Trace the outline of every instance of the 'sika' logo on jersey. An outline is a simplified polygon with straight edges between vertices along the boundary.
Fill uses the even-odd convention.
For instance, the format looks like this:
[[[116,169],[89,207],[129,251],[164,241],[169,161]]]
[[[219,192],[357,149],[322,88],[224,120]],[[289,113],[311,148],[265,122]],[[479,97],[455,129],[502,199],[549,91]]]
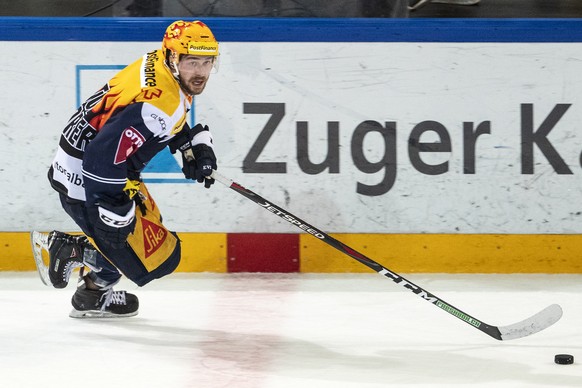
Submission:
[[[117,151],[115,157],[114,164],[119,164],[125,162],[128,157],[134,153],[144,144],[145,140],[144,136],[138,131],[134,127],[129,127],[124,130],[118,145]]]
[[[144,218],[142,218],[143,233],[144,239],[145,254],[146,258],[147,258],[157,251],[162,245],[166,239],[167,235],[167,231],[154,223],[151,222]]]

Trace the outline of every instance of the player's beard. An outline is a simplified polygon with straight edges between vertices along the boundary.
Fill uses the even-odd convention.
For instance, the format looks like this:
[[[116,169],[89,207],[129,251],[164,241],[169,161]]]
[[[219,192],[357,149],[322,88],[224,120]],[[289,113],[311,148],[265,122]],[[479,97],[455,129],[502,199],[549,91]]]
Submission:
[[[180,83],[185,92],[191,95],[198,95],[202,93],[205,87],[208,80],[208,76],[193,76],[186,80],[180,75]]]

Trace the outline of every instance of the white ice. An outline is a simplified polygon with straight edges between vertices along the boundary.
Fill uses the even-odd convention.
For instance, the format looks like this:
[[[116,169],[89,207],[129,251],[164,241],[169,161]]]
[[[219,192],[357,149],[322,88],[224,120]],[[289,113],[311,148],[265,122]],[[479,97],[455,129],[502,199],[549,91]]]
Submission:
[[[582,387],[582,275],[502,275],[406,274],[407,278],[475,317],[497,327],[517,322],[554,303],[561,304],[564,317],[552,327],[528,337],[510,341],[497,341],[375,273],[340,275],[292,274],[175,274],[140,288],[125,280],[119,285],[139,295],[141,307],[138,317],[113,320],[76,320],[68,317],[74,284],[61,291],[43,286],[35,273],[0,273],[0,387],[111,388],[117,387],[276,388],[477,387]],[[573,365],[554,364],[554,354],[570,353],[576,358]]]

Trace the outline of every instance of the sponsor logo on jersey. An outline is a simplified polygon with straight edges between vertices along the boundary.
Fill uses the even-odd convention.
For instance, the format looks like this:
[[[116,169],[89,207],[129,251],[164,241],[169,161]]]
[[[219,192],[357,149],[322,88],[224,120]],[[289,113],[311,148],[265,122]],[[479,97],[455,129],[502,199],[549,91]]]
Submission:
[[[162,131],[166,131],[167,126],[165,121],[164,118],[154,113],[153,113],[149,116],[151,117],[159,123]]]
[[[151,222],[144,218],[142,218],[142,222],[144,241],[145,254],[146,258],[147,258],[157,251],[162,245],[166,239],[167,235],[167,231],[154,223]]]
[[[183,115],[173,128],[171,132],[172,135],[174,135],[181,131],[183,129],[184,125],[186,122],[186,117],[187,116]]]
[[[83,177],[78,174],[77,173],[68,171],[68,170],[60,165],[58,161],[54,161],[54,169],[60,173],[65,177],[67,181],[77,186],[84,187],[84,183],[82,178]]]
[[[127,158],[138,150],[144,143],[145,139],[141,133],[132,127],[129,127],[124,130],[119,142],[114,161],[114,164],[118,165],[119,164],[125,162]]]
[[[145,62],[143,68],[143,80],[144,86],[149,87],[153,87],[157,85],[156,78],[155,65],[159,58],[157,51],[153,51],[146,54]]]

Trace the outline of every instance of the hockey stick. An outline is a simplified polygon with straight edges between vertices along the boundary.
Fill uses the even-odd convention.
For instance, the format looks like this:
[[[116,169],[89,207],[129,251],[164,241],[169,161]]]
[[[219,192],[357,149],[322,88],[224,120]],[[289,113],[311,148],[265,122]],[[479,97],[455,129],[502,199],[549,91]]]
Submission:
[[[562,317],[562,308],[556,304],[552,304],[531,317],[517,323],[505,326],[495,326],[487,324],[460,310],[440,298],[369,258],[358,252],[306,222],[248,189],[214,171],[211,177],[288,222],[326,243],[391,280],[395,283],[412,292],[420,297],[477,329],[498,340],[510,340],[529,336],[547,328],[557,322]]]

